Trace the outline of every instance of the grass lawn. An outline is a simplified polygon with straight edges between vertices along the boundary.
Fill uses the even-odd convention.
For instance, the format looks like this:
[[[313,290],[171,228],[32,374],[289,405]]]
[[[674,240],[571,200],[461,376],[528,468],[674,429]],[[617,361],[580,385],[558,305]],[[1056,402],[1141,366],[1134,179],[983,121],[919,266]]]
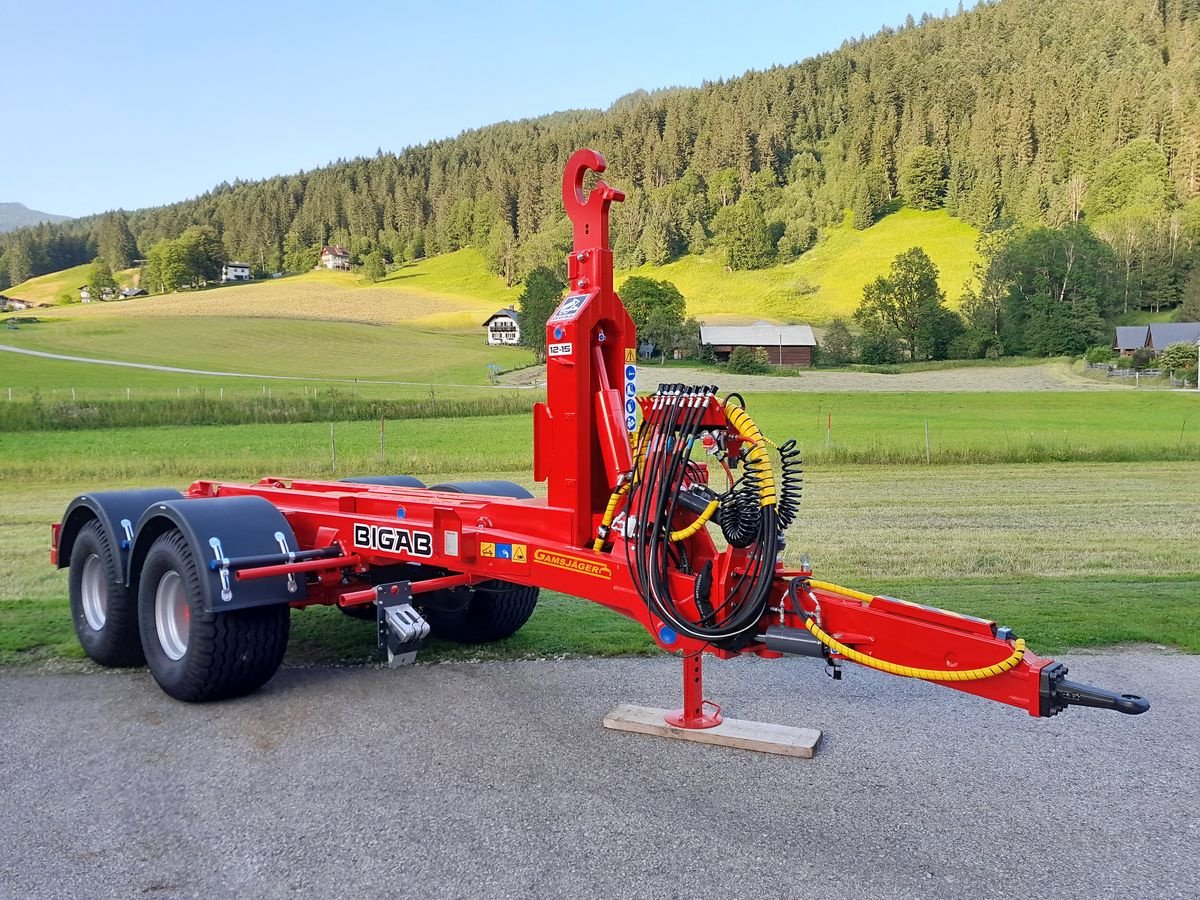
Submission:
[[[248,318],[234,322],[216,317],[87,317],[69,321],[53,319],[13,331],[0,331],[0,344],[93,359],[109,359],[200,370],[331,379],[487,385],[489,363],[508,370],[532,363],[532,353],[519,348],[487,346],[482,327],[471,333],[418,330],[407,325],[375,326],[360,323]],[[198,387],[235,389],[238,381],[223,379],[218,383],[197,375],[161,373],[0,353],[0,389],[71,388],[125,392],[125,387],[165,385],[172,391]]]
[[[1200,481],[1200,462],[1177,463],[954,466],[819,466],[809,471],[803,518],[791,530],[785,560],[794,564],[802,552],[811,554],[820,577],[869,591],[889,593],[1003,621],[1042,652],[1131,641],[1153,641],[1200,653],[1200,573],[1194,551],[1194,523],[1200,519],[1200,495],[1179,488]],[[66,577],[47,563],[48,530],[72,496],[82,491],[172,482],[182,487],[186,480],[157,477],[155,459],[147,454],[133,477],[113,480],[123,467],[71,483],[55,480],[6,479],[0,486],[0,535],[5,577],[0,583],[0,664],[79,656],[66,609]],[[653,652],[647,638],[636,626],[595,605],[548,594],[528,626],[509,641],[485,647],[433,646],[425,659]],[[293,663],[364,662],[374,658],[372,629],[329,609],[298,611],[289,658]],[[529,485],[528,472],[442,468],[437,477],[505,477]],[[211,466],[196,468],[195,474],[217,474]]]
[[[633,275],[672,281],[686,298],[689,313],[707,322],[750,322],[761,319],[822,324],[834,316],[850,316],[862,299],[863,286],[887,272],[895,256],[915,246],[923,247],[939,269],[939,282],[953,307],[957,303],[978,259],[975,249],[978,230],[942,211],[899,210],[862,232],[845,225],[825,230],[823,241],[795,262],[757,271],[727,272],[724,255],[719,249],[702,256],[689,255],[660,267],[647,266],[617,273],[618,291],[625,277]]]
[[[890,464],[924,462],[924,422],[929,421],[931,460],[938,464],[1049,461],[1200,460],[1200,407],[1195,396],[1168,392],[1077,393],[992,394],[870,393],[748,395],[749,410],[766,434],[780,441],[797,437],[810,464],[855,463]],[[259,478],[265,475],[327,477],[332,474],[329,423],[313,423],[43,431],[0,432],[0,458],[5,459],[5,478],[71,482],[139,475],[187,482],[197,477]],[[339,472],[392,471],[424,475],[452,471],[527,472],[531,467],[532,417],[522,414],[394,422],[387,428],[384,461],[379,456],[379,422],[339,422],[335,427]],[[832,416],[832,448],[825,450],[825,427]]]

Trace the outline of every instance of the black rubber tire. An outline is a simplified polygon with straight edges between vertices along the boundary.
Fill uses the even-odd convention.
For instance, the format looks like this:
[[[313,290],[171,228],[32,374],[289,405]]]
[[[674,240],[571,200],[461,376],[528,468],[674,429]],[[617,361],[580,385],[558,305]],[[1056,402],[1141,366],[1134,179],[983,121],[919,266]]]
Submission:
[[[339,482],[399,487],[418,488],[424,489],[426,485],[419,479],[413,476],[403,475],[382,475],[380,476],[358,476],[339,479]]]
[[[430,625],[432,637],[465,644],[477,644],[493,642],[512,636],[527,622],[534,610],[539,594],[539,588],[522,586],[502,581],[488,581],[475,586],[470,601],[462,611],[452,612],[425,607],[424,616]]]
[[[95,662],[105,667],[137,667],[145,663],[139,632],[135,593],[127,591],[117,558],[102,524],[94,518],[80,530],[72,547],[69,569],[69,594],[70,608],[76,634],[87,656]],[[106,583],[106,611],[103,623],[99,630],[91,628],[84,610],[82,580],[87,560],[94,555],[98,557]]]
[[[426,607],[423,614],[431,627],[431,636],[464,644],[488,643],[510,637],[524,625],[531,615],[536,605],[539,589],[501,581],[489,581],[476,586],[466,607],[456,611],[439,610],[435,607]],[[429,490],[455,493],[523,499],[531,499],[533,495],[522,486],[502,479],[443,483],[430,486]]]
[[[276,673],[286,650],[290,626],[290,609],[287,603],[213,614],[204,610],[199,569],[184,535],[174,528],[155,539],[144,560],[139,587],[138,622],[147,665],[159,686],[170,696],[185,702],[203,702],[241,696],[258,689]],[[180,576],[189,611],[187,647],[179,660],[170,659],[160,643],[155,620],[156,592],[162,577],[173,570]]]
[[[505,497],[515,499],[530,499],[534,496],[524,487],[505,480],[479,480],[436,484],[429,487],[428,490],[445,492],[478,495]]]

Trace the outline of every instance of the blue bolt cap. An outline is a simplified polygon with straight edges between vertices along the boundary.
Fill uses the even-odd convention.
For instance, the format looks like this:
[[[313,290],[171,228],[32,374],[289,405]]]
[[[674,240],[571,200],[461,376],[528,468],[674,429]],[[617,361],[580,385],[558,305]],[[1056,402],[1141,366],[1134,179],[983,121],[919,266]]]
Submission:
[[[677,634],[671,627],[664,625],[659,628],[659,637],[662,643],[667,644],[672,644],[676,642],[678,638]]]

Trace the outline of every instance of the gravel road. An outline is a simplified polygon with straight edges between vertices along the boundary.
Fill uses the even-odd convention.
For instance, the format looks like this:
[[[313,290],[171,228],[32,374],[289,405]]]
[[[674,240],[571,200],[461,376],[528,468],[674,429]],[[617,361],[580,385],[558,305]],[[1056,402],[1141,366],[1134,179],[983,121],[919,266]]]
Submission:
[[[1092,380],[1074,372],[1064,363],[1055,362],[1037,365],[1010,367],[969,367],[889,375],[857,371],[809,369],[797,375],[739,375],[710,369],[664,368],[651,363],[639,366],[639,386],[643,392],[651,390],[660,382],[677,382],[687,384],[706,384],[717,378],[723,390],[786,392],[992,392],[1130,390],[1135,386],[1128,379]],[[545,386],[545,366],[533,366],[500,375],[500,383],[509,386]]]
[[[222,704],[186,707],[163,696],[144,673],[61,675],[0,671],[0,896],[17,898],[52,897],[399,896],[810,897],[1194,897],[1200,894],[1200,657],[1140,651],[1070,658],[1073,678],[1149,695],[1155,707],[1141,718],[1077,709],[1048,721],[933,686],[855,669],[835,684],[810,660],[713,662],[707,669],[709,694],[736,717],[820,727],[827,736],[816,760],[796,760],[605,731],[600,718],[618,700],[667,706],[677,696],[677,662],[668,658],[429,665],[403,669],[286,669],[254,697]]]

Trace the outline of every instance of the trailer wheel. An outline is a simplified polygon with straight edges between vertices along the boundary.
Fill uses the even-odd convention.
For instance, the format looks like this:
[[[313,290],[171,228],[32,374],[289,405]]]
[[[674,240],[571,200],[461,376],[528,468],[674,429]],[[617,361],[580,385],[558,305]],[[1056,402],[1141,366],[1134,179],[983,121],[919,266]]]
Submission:
[[[424,614],[431,627],[432,636],[456,642],[469,644],[493,642],[510,637],[526,623],[536,606],[539,589],[501,581],[489,581],[476,585],[465,608],[450,611],[432,604],[425,606]],[[516,499],[531,499],[533,495],[522,486],[503,480],[487,480],[443,483],[430,486],[429,490],[455,493],[506,497]]]
[[[198,702],[236,697],[252,692],[269,680],[281,663],[287,645],[291,612],[287,603],[218,613],[204,611],[200,571],[188,542],[177,528],[158,536],[146,554],[139,585],[138,620],[142,646],[152,675],[166,694],[183,701]]]
[[[98,520],[93,519],[80,530],[72,548],[69,567],[69,594],[71,614],[78,639],[87,656],[98,664],[108,667],[130,667],[143,665],[145,661],[139,636],[136,600],[126,588],[118,563],[104,528]]]
[[[377,476],[357,476],[338,479],[343,483],[350,483],[423,489],[427,486],[419,479],[413,476],[403,475],[379,475]]]
[[[450,611],[432,606],[424,607],[424,614],[431,627],[431,636],[459,643],[470,644],[489,643],[510,637],[524,625],[534,611],[539,593],[538,587],[528,587],[501,581],[488,581],[476,586],[468,603],[460,610]]]

